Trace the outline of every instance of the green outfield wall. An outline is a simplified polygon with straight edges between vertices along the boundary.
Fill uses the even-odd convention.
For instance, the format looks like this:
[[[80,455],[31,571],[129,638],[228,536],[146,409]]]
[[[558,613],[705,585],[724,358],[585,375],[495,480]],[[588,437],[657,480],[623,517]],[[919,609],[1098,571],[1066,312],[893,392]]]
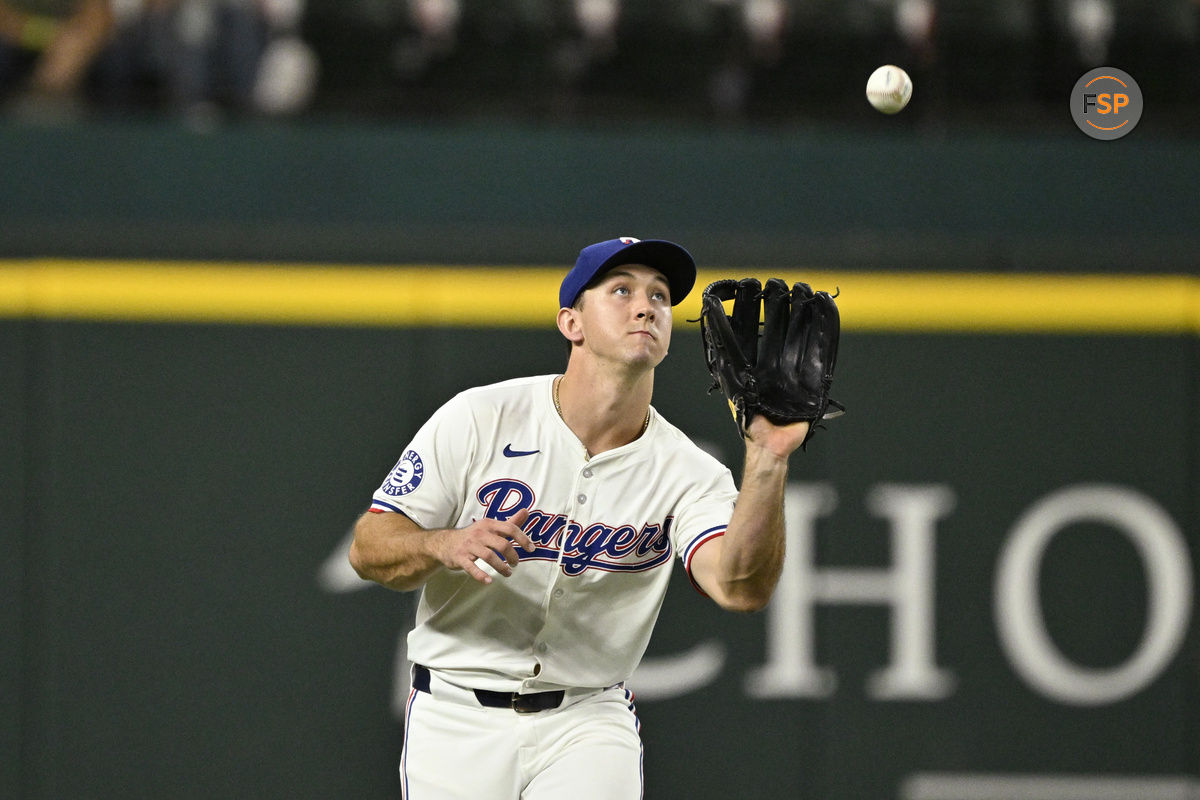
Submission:
[[[1200,646],[1194,613],[1200,532],[1200,340],[1193,317],[1174,329],[1123,331],[1083,325],[1068,330],[927,330],[887,323],[845,287],[871,287],[856,273],[842,273],[847,320],[835,393],[850,410],[794,457],[788,492],[789,557],[779,592],[764,613],[740,617],[716,610],[677,574],[646,662],[633,680],[646,742],[647,796],[932,800],[943,798],[1194,797],[1200,782]],[[395,797],[405,691],[403,639],[416,599],[361,583],[344,560],[350,526],[419,423],[450,394],[472,384],[562,369],[562,342],[547,324],[498,322],[486,327],[302,321],[174,321],[142,318],[136,281],[108,301],[108,314],[73,312],[69,292],[49,290],[59,269],[120,271],[116,265],[21,263],[24,311],[12,300],[0,323],[0,438],[3,617],[0,675],[5,700],[0,795],[25,798]],[[722,401],[708,395],[697,332],[679,316],[671,354],[658,373],[655,407],[737,470],[740,444]],[[1087,281],[1059,277],[1061,307],[1086,307]],[[987,310],[987,290],[954,301]],[[1196,284],[1184,278],[1169,293],[1194,294]]]
[[[884,118],[863,105],[869,115],[857,127],[693,128],[633,123],[574,128],[477,121],[453,125],[316,123],[304,125],[240,124],[204,133],[147,120],[58,127],[0,122],[0,257],[96,257],[443,264],[561,264],[585,243],[616,235],[661,236],[689,243],[711,266],[1162,273],[1194,271],[1200,246],[1200,150],[1189,140],[1152,139],[1140,130],[1113,144],[1090,140],[1076,129],[1064,104],[1060,128],[1009,134],[923,125],[914,117]]]

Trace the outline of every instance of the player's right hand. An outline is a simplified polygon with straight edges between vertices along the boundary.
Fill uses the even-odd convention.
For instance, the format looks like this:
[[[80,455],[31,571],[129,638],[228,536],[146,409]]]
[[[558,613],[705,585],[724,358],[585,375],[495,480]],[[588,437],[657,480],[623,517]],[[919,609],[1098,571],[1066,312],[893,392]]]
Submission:
[[[528,516],[528,509],[522,509],[505,521],[486,518],[474,522],[467,527],[450,532],[444,536],[443,547],[438,557],[448,569],[464,571],[474,579],[484,584],[490,584],[493,578],[476,562],[481,561],[491,566],[495,572],[506,577],[510,576],[518,563],[519,558],[515,548],[519,546],[531,554],[535,549],[533,542],[521,528]]]

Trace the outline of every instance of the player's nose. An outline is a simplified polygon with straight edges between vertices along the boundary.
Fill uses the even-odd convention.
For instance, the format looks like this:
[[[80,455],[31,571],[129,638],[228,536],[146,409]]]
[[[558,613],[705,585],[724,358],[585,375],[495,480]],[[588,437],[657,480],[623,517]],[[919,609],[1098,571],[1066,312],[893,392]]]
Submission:
[[[637,316],[638,320],[645,319],[652,321],[656,318],[656,313],[654,304],[649,297],[642,297],[640,302],[637,307]]]

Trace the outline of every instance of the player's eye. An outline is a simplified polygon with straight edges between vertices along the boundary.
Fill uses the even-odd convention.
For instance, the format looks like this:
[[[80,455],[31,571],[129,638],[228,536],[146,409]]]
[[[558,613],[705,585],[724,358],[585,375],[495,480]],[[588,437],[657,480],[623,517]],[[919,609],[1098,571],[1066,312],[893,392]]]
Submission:
[[[661,291],[655,291],[652,295],[653,299],[663,302],[667,302],[667,297],[665,293]]]
[[[616,294],[628,294],[629,292],[628,288],[623,285],[619,285],[614,287],[613,292]]]

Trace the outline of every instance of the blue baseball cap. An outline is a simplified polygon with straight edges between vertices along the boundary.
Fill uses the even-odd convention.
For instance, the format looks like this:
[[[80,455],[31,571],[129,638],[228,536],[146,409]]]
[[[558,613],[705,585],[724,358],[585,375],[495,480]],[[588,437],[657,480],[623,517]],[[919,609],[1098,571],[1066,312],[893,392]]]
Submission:
[[[617,266],[628,264],[641,264],[658,270],[666,277],[670,291],[672,306],[680,303],[692,289],[696,278],[696,265],[691,255],[681,246],[665,240],[641,240],[631,237],[620,237],[591,245],[582,249],[574,266],[565,277],[560,288],[560,307],[571,307],[585,288],[596,279]]]

